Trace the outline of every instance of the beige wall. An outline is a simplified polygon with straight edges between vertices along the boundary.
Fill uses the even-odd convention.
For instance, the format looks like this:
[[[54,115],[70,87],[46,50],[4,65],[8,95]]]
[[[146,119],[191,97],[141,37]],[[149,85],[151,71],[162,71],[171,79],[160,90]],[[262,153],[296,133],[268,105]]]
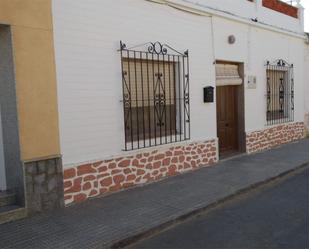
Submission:
[[[305,134],[308,138],[309,136],[309,114],[305,114]]]
[[[18,113],[20,137],[21,155],[22,160],[30,160],[43,157],[47,157],[60,154],[57,102],[56,75],[55,70],[53,40],[52,18],[51,11],[51,0],[0,0],[0,23],[11,25],[13,40],[13,49],[14,55]]]

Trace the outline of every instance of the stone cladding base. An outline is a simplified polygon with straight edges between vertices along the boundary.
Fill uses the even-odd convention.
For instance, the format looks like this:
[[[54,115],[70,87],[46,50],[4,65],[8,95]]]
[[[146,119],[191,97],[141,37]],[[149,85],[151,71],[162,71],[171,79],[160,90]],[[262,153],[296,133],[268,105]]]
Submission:
[[[149,150],[149,151],[102,161],[72,167],[64,170],[64,197],[66,205],[72,204],[84,201],[89,198],[118,191],[131,187],[160,180],[164,178],[205,166],[212,165],[218,161],[217,148],[217,143],[215,139],[209,141],[192,143],[178,146]]]
[[[305,127],[303,122],[284,124],[269,128],[261,131],[257,131],[253,132],[247,134],[246,139],[247,153],[252,153],[261,151],[273,148],[277,146],[298,140],[302,139],[304,136],[304,131]]]

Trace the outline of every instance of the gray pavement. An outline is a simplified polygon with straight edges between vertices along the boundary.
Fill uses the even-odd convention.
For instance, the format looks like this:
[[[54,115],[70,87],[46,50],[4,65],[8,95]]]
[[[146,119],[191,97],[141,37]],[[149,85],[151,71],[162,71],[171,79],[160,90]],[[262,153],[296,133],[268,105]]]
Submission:
[[[102,198],[97,198],[79,205],[7,224],[0,225],[0,248],[89,248],[105,248],[115,242],[144,232],[176,219],[181,216],[208,206],[251,186],[290,171],[309,162],[309,140],[307,139],[265,152],[247,156],[243,156],[219,163],[215,166],[201,169],[193,172],[181,175],[142,187],[128,190]]]
[[[220,207],[173,228],[154,237],[132,246],[131,248],[140,249],[152,249],[175,248],[179,249],[196,248],[210,249],[218,248],[225,249],[229,248],[246,249],[255,248],[288,249],[295,248],[299,249],[304,248],[309,248],[309,170],[305,171],[285,180],[277,185],[254,192],[226,203]]]

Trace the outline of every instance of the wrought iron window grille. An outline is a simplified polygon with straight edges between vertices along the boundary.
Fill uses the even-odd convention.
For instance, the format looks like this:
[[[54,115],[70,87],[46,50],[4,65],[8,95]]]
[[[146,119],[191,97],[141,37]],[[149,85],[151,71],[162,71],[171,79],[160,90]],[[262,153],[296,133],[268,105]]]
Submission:
[[[294,77],[293,72],[294,66],[281,59],[272,62],[271,64],[268,60],[266,65],[267,85],[267,91],[266,95],[267,99],[267,111],[266,113],[267,125],[273,125],[285,123],[294,121]]]
[[[190,108],[189,85],[189,55],[188,50],[182,53],[166,44],[158,42],[149,42],[128,48],[124,42],[120,41],[121,66],[122,74],[123,103],[124,119],[124,132],[125,138],[124,149],[126,151],[183,141],[190,139]]]

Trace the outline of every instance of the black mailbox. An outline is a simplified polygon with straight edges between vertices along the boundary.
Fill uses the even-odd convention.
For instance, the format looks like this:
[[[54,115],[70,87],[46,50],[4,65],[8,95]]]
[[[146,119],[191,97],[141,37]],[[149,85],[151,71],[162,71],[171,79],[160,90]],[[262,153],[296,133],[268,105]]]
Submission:
[[[204,103],[213,103],[214,101],[214,87],[210,86],[206,87],[204,87]]]

